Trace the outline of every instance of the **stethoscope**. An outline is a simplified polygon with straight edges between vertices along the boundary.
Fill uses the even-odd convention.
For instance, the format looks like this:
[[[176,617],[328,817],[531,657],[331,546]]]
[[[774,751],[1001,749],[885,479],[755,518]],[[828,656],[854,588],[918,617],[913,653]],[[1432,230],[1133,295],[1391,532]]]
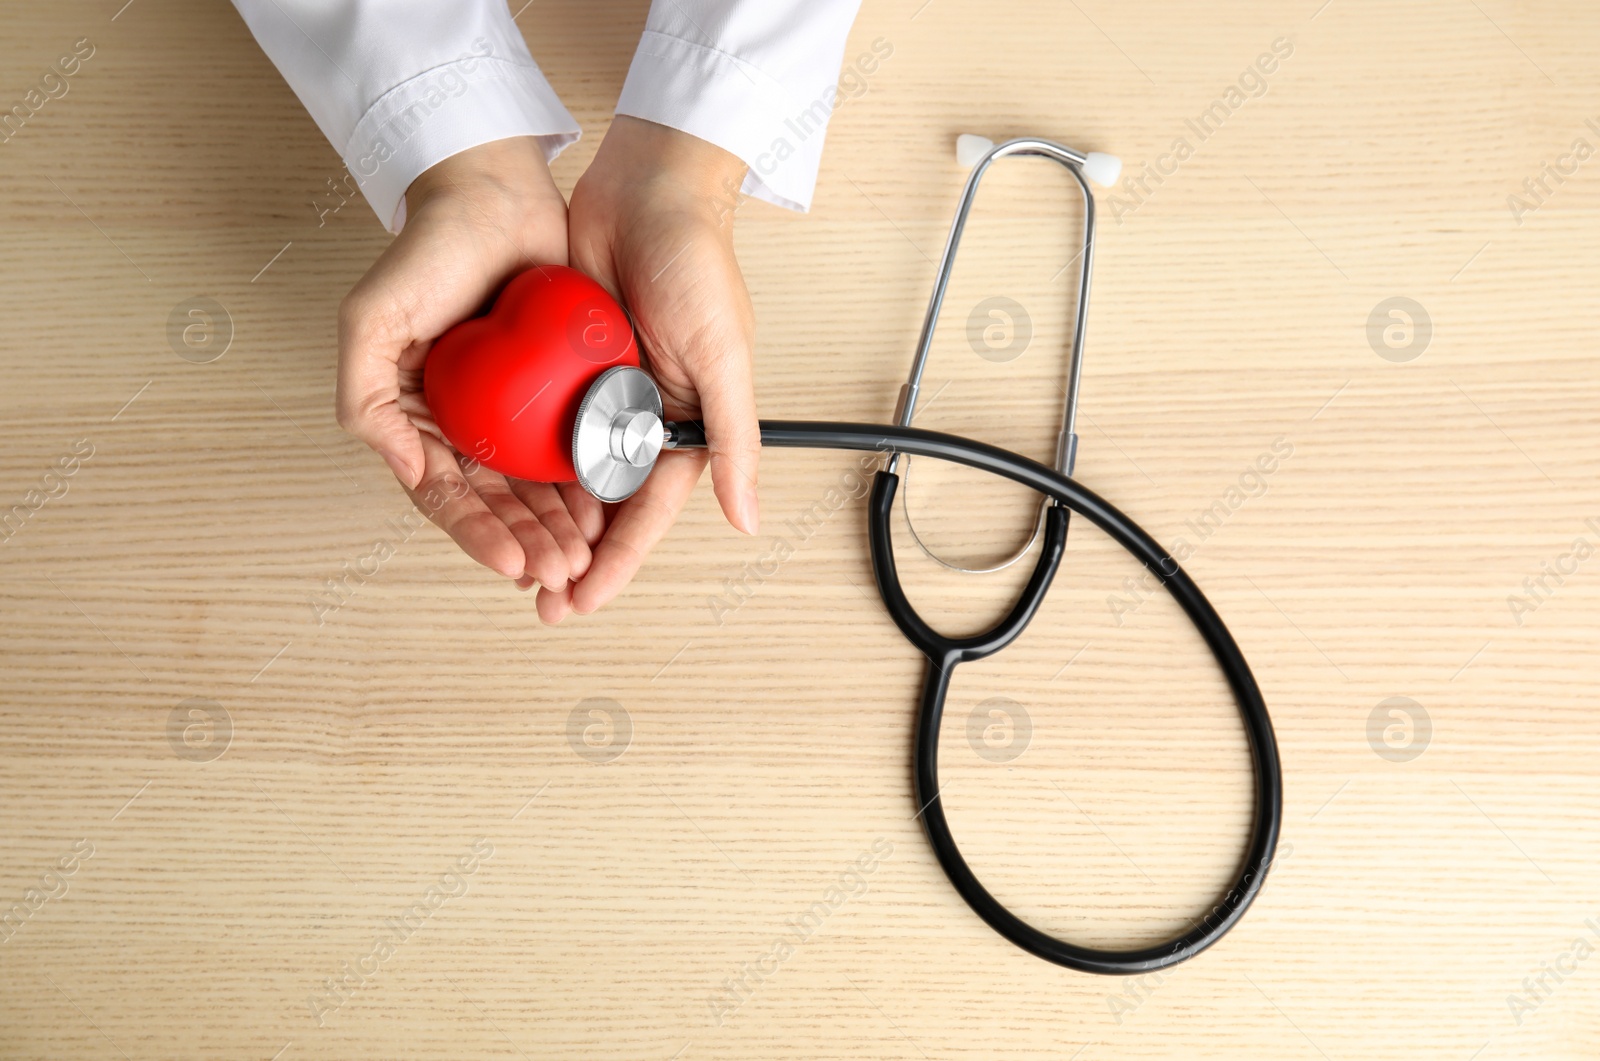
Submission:
[[[1221,618],[1168,551],[1124,514],[1071,477],[1077,449],[1075,424],[1094,248],[1095,206],[1085,174],[1102,184],[1113,184],[1121,165],[1113,156],[1082,152],[1044,139],[1018,138],[996,145],[975,137],[961,137],[957,153],[973,164],[945,244],[912,367],[891,426],[836,422],[760,421],[763,446],[879,452],[888,456],[887,466],[876,474],[868,505],[868,531],[876,584],[891,618],[927,661],[914,744],[914,801],[930,844],[953,886],[974,911],[998,933],[1031,954],[1071,969],[1104,974],[1142,974],[1180,963],[1210,946],[1236,924],[1259,892],[1274,855],[1281,825],[1282,781],[1272,722],[1249,666]],[[1178,603],[1209,648],[1232,690],[1249,741],[1255,785],[1254,817],[1249,843],[1236,883],[1182,935],[1161,944],[1121,951],[1084,947],[1052,937],[1015,916],[984,887],[962,856],[945,818],[938,774],[938,743],[945,702],[956,666],[990,656],[1014,642],[1038,610],[1061,564],[1071,512],[1087,518],[1142,563]],[[985,443],[914,427],[912,420],[941,308],[970,208],[984,174],[997,159],[1014,156],[1048,157],[1064,166],[1082,191],[1085,211],[1077,303],[1062,421],[1053,468]],[[1034,536],[1012,562],[1043,537],[1038,561],[1010,611],[985,633],[953,639],[938,632],[917,613],[903,591],[892,544],[891,519],[903,458],[931,457],[971,467],[1020,483],[1044,496]],[[661,397],[652,379],[638,367],[619,365],[600,372],[584,393],[573,420],[570,455],[580,484],[601,501],[621,501],[644,484],[661,450],[706,447],[701,422],[665,422]]]

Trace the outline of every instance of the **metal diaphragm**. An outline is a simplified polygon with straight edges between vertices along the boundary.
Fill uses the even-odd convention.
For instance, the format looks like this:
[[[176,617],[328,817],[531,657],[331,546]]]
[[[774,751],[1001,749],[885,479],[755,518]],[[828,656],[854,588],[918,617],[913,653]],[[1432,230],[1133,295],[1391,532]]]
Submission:
[[[664,442],[663,406],[658,388],[647,374],[634,366],[616,366],[600,374],[585,394],[575,420],[572,442],[572,458],[581,487],[604,502],[618,502],[634,494],[649,476]]]

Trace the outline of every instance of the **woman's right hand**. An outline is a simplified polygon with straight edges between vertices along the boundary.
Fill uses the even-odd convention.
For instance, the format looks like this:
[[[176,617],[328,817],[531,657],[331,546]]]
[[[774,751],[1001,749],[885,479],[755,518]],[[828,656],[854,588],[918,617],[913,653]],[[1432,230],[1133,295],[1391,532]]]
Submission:
[[[401,233],[341,302],[339,317],[338,420],[343,427],[382,455],[418,508],[476,561],[528,588],[536,583],[556,593],[587,572],[591,558],[589,541],[600,534],[604,519],[599,504],[575,484],[554,485],[511,480],[470,460],[459,460],[439,433],[423,396],[423,365],[433,342],[455,324],[480,312],[512,277],[534,264],[568,263],[567,208],[535,139],[520,137],[483,144],[446,159],[420,175],[407,191],[407,223]]]

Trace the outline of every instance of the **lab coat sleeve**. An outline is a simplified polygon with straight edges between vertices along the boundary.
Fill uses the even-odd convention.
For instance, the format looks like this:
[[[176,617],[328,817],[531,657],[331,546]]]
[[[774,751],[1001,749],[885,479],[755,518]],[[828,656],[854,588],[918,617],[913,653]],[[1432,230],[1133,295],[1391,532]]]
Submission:
[[[578,138],[580,129],[532,58],[504,0],[233,0],[249,29],[339,154],[382,223],[393,233],[404,225],[405,191],[419,174],[446,158],[480,144],[521,135],[535,136],[549,160]]]
[[[808,211],[816,181],[827,122],[838,101],[841,58],[860,0],[653,0],[645,28],[615,111],[681,129],[730,151],[749,167],[741,192],[796,210]],[[894,49],[881,38],[861,60],[873,69]],[[864,91],[866,70],[854,74]]]

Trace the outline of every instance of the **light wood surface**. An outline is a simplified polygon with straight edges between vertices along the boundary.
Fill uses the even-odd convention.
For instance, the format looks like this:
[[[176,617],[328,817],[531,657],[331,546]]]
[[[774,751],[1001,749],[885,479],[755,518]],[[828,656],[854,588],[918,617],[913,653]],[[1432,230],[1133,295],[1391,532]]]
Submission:
[[[763,463],[764,534],[750,541],[725,527],[705,486],[625,596],[601,614],[545,630],[525,597],[470,563],[435,529],[396,533],[408,505],[381,461],[338,430],[332,415],[334,307],[388,238],[360,201],[319,222],[311,202],[343,166],[226,4],[8,1],[0,11],[0,104],[19,100],[76,40],[96,48],[70,85],[1,148],[0,510],[65,483],[0,545],[0,905],[21,904],[63,857],[92,850],[0,943],[0,1057],[81,1059],[680,1058],[1592,1058],[1600,1021],[1600,797],[1595,645],[1600,623],[1595,282],[1599,160],[1588,160],[1519,221],[1507,201],[1581,139],[1600,148],[1595,7],[1498,1],[1156,4],[867,0],[846,61],[883,37],[893,53],[834,117],[812,215],[746,204],[738,244],[759,316],[758,397],[765,416],[876,420],[890,415],[962,175],[951,155],[956,132],[1043,135],[1154,166],[1184,136],[1195,150],[1148,193],[1105,192],[1083,394],[1081,478],[1165,541],[1197,544],[1188,564],[1248,653],[1273,711],[1287,776],[1282,860],[1244,923],[1204,957],[1141,985],[1072,973],[1029,958],[987,930],[946,884],[911,815],[908,739],[920,666],[873,594],[862,512],[848,455],[768,452]],[[1125,593],[1134,563],[1079,520],[1056,591],[1019,644],[958,676],[944,742],[945,804],[970,860],[997,895],[1047,930],[1103,945],[1156,940],[1206,910],[1234,871],[1248,826],[1248,758],[1223,685],[1173,605]],[[940,394],[922,421],[1043,455],[1055,415],[1077,211],[1062,174],[1023,161],[994,172],[969,235],[928,381]],[[643,20],[643,4],[532,2],[519,24],[586,133],[554,166],[567,190],[593,155]],[[1031,503],[1001,486],[924,463],[913,473],[913,512],[932,543],[973,560],[1014,542]],[[956,630],[997,615],[1016,579],[946,576],[901,537],[915,599]],[[221,302],[235,331],[225,357],[191,364],[168,344],[168,314],[197,295]],[[992,295],[1026,306],[1035,337],[1013,362],[984,360],[967,342],[967,314]],[[1391,361],[1368,341],[1368,316],[1394,296],[1424,306],[1433,332],[1420,357]],[[979,756],[967,719],[995,696],[1023,705],[1033,736],[1009,763]],[[454,888],[340,1005],[326,991],[442,879]],[[1280,37],[1293,53],[1202,142],[1188,126]],[[1391,696],[1423,706],[1432,737],[1401,762],[1368,721]],[[606,764],[570,722],[595,697],[627,711],[627,750]],[[170,728],[195,697],[224,711],[231,733],[219,758]],[[383,540],[394,555],[320,623],[315,595]],[[794,553],[731,611],[711,602],[783,537]],[[774,968],[773,945],[844,880],[856,892]],[[1227,494],[1274,444],[1292,450],[1245,498]],[[1519,616],[1508,600],[1549,565],[1559,573]],[[818,504],[830,513],[804,541],[784,526]],[[768,962],[732,1013],[723,985]]]

